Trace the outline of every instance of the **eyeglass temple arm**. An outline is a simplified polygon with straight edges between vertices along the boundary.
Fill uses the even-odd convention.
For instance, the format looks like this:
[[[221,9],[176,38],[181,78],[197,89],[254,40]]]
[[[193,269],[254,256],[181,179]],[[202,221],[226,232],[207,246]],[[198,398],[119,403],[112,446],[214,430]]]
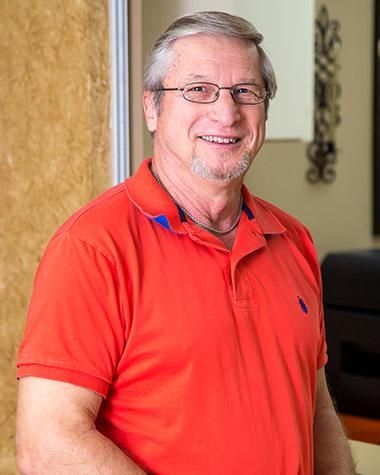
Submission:
[[[163,91],[184,91],[184,88],[156,88],[158,89],[153,89],[154,92]]]

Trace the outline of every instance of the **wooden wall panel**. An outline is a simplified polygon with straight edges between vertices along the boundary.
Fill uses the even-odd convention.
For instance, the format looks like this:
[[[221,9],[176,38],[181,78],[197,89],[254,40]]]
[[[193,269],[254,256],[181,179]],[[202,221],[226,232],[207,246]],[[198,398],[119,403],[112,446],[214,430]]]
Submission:
[[[111,184],[111,172],[109,135],[109,79],[108,0],[1,0],[0,5],[0,190],[0,299],[1,305],[0,330],[0,474],[17,474],[14,462],[14,441],[15,405],[17,386],[15,380],[15,357],[24,324],[25,313],[31,289],[34,271],[49,237],[68,215]]]

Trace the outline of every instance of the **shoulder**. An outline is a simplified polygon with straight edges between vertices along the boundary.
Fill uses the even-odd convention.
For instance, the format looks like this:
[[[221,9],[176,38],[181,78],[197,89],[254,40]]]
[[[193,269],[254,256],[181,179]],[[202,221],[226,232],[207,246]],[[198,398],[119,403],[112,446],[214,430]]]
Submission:
[[[121,183],[107,190],[87,203],[67,218],[65,222],[57,229],[56,234],[66,232],[79,233],[81,232],[85,234],[87,229],[93,232],[95,227],[95,229],[112,225],[116,219],[126,214],[127,211],[128,199],[125,188],[125,184]]]
[[[125,181],[107,190],[87,203],[66,219],[66,220],[56,231],[52,237],[51,241],[56,240],[65,235],[74,240],[79,241],[92,246],[105,254],[113,254],[113,252],[118,246],[118,242],[125,237],[131,226],[131,222],[135,213],[135,208],[130,200],[126,190]]]
[[[271,203],[255,196],[254,197],[255,208],[258,213],[259,219],[265,216],[272,215],[284,228],[282,244],[285,247],[291,247],[294,252],[300,253],[307,262],[318,281],[320,278],[319,261],[312,236],[308,228],[298,219],[282,209]]]
[[[84,205],[74,213],[58,228],[53,237],[57,236],[63,233],[68,233],[77,238],[87,241],[91,241],[105,234],[112,234],[117,233],[119,228],[126,225],[132,214],[134,207],[131,202],[126,191],[125,182],[123,182],[110,188]]]
[[[308,239],[312,241],[311,233],[308,229],[302,222],[292,215],[282,209],[271,203],[261,198],[254,196],[253,198],[256,206],[256,210],[259,211],[260,216],[269,213],[275,216],[285,229],[287,234],[292,238],[297,239],[301,236],[305,235]]]

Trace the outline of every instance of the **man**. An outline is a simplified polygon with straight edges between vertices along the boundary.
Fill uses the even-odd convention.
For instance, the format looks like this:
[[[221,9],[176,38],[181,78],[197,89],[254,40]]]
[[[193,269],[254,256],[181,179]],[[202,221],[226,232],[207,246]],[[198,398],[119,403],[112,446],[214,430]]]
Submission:
[[[326,356],[318,262],[307,230],[292,217],[250,194],[242,180],[264,141],[268,100],[275,95],[276,83],[270,63],[259,44],[263,37],[244,19],[218,12],[203,12],[176,20],[155,44],[146,69],[143,103],[148,128],[154,138],[154,159],[144,161],[136,175],[108,191],[75,214],[56,232],[40,264],[18,361],[20,384],[17,443],[22,473],[129,474],[152,473],[165,475],[240,474],[353,474],[348,446],[327,390],[323,368]]]

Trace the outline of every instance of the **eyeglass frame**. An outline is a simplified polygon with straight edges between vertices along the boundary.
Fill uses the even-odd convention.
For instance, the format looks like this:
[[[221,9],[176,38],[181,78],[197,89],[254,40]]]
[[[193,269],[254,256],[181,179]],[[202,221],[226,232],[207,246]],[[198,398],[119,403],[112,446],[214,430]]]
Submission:
[[[217,84],[209,82],[191,82],[186,84],[182,87],[172,88],[159,88],[153,89],[153,93],[154,92],[177,91],[182,93],[182,97],[187,101],[192,103],[203,104],[210,104],[216,102],[220,96],[220,90],[229,90],[232,98],[235,103],[243,105],[257,105],[265,102],[270,94],[268,90],[263,86],[251,83],[240,83],[230,86],[218,86]],[[184,92],[186,87],[193,84],[197,84],[202,85],[204,84],[214,86],[217,88],[214,100],[203,102],[191,100],[185,97]],[[265,93],[264,98],[258,102],[250,103],[243,102],[237,101],[234,96],[233,89],[239,86],[251,86],[253,85],[262,88]]]

